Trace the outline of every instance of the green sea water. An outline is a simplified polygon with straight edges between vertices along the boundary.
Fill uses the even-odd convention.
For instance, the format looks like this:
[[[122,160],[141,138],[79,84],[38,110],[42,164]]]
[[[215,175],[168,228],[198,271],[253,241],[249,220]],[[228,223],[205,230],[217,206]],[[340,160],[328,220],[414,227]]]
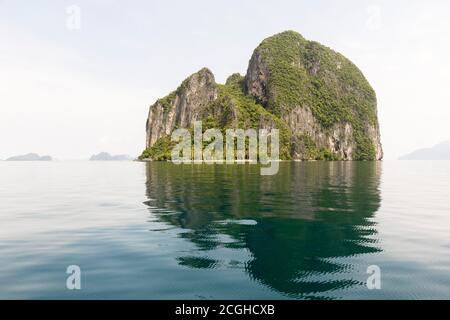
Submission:
[[[0,162],[0,299],[13,299],[276,299],[450,299],[450,162],[281,162],[278,175],[261,177],[259,166],[250,164],[221,165],[124,162],[81,162]],[[67,290],[66,284],[68,265],[78,265],[81,270],[81,290]],[[370,290],[367,285],[369,266],[379,266],[381,288]]]

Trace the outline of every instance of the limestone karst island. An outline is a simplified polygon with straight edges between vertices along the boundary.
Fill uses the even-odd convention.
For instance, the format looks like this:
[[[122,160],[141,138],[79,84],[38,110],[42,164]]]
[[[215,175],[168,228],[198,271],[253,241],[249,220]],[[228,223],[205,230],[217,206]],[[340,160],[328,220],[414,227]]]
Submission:
[[[307,40],[295,31],[286,31],[267,38],[255,49],[249,63],[246,75],[234,74],[227,79],[225,84],[217,84],[213,74],[209,69],[204,68],[190,76],[174,91],[165,97],[156,101],[150,108],[146,126],[146,148],[139,159],[164,160],[170,159],[173,144],[170,135],[175,128],[192,128],[195,121],[202,120],[204,128],[278,129],[280,133],[280,159],[285,160],[381,160],[383,156],[377,113],[377,102],[375,92],[359,69],[345,57],[329,48],[316,42]]]

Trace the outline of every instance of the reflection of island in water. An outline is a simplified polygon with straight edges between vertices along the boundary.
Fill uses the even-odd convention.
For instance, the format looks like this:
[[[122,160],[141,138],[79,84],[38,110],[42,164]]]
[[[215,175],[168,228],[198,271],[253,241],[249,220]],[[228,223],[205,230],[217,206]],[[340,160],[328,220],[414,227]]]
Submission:
[[[159,220],[184,229],[180,236],[196,245],[200,254],[222,247],[246,248],[252,253],[252,259],[245,266],[250,277],[278,292],[296,297],[324,297],[320,294],[330,290],[365,284],[351,278],[351,272],[342,277],[332,276],[349,270],[350,266],[335,260],[380,251],[373,239],[376,232],[374,223],[371,219],[380,206],[379,186],[380,164],[375,162],[351,162],[281,163],[279,173],[274,176],[260,176],[258,165],[178,165],[154,162],[147,164],[147,204],[152,207]],[[179,264],[195,268],[214,268],[216,262],[208,257],[178,257]],[[235,241],[220,241],[225,237],[231,238]]]

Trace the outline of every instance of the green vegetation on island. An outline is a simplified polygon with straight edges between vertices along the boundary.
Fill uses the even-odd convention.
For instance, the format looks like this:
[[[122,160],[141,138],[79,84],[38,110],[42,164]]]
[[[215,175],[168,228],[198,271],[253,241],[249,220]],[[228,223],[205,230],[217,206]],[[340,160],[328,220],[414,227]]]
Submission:
[[[193,122],[202,120],[204,130],[213,127],[223,130],[230,128],[252,129],[280,129],[280,159],[285,160],[293,159],[306,160],[378,160],[382,158],[382,153],[377,115],[377,105],[375,93],[360,70],[350,61],[342,55],[316,42],[307,40],[295,31],[287,31],[265,39],[254,51],[245,76],[235,73],[228,78],[225,84],[216,84],[212,72],[205,68],[187,78],[177,89],[151,106],[147,127],[147,147],[139,159],[169,160],[171,151],[174,145],[167,132],[182,127],[192,130]]]

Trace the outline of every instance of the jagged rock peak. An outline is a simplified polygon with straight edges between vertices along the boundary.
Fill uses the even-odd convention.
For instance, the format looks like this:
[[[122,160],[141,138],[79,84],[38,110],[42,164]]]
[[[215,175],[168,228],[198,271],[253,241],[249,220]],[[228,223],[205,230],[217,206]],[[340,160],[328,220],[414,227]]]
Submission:
[[[269,111],[282,118],[289,126],[292,132],[293,157],[309,159],[315,154],[305,154],[308,145],[313,145],[319,149],[325,149],[343,159],[352,160],[382,159],[382,152],[377,114],[377,104],[375,92],[359,69],[345,57],[329,48],[314,41],[309,41],[295,31],[286,31],[265,39],[255,50],[250,60],[245,80],[246,93],[252,96]]]
[[[147,123],[147,148],[153,147],[157,140],[171,133],[175,127],[185,128],[191,126],[193,122],[198,119],[203,108],[217,97],[217,87],[213,73],[207,67],[202,69],[186,78],[177,89],[165,97],[156,101],[150,108]]]
[[[140,158],[167,159],[170,155],[170,135],[174,128],[191,128],[195,120],[204,120],[208,125],[223,128],[238,127],[242,128],[269,129],[276,128],[280,130],[280,154],[282,159],[324,160],[379,160],[383,157],[377,113],[377,102],[375,92],[359,69],[350,61],[341,54],[317,42],[307,40],[296,31],[285,31],[263,40],[253,53],[245,76],[236,73],[230,76],[224,85],[217,84],[211,71],[205,67],[184,80],[178,89],[158,101],[150,107],[147,123],[147,148]]]

